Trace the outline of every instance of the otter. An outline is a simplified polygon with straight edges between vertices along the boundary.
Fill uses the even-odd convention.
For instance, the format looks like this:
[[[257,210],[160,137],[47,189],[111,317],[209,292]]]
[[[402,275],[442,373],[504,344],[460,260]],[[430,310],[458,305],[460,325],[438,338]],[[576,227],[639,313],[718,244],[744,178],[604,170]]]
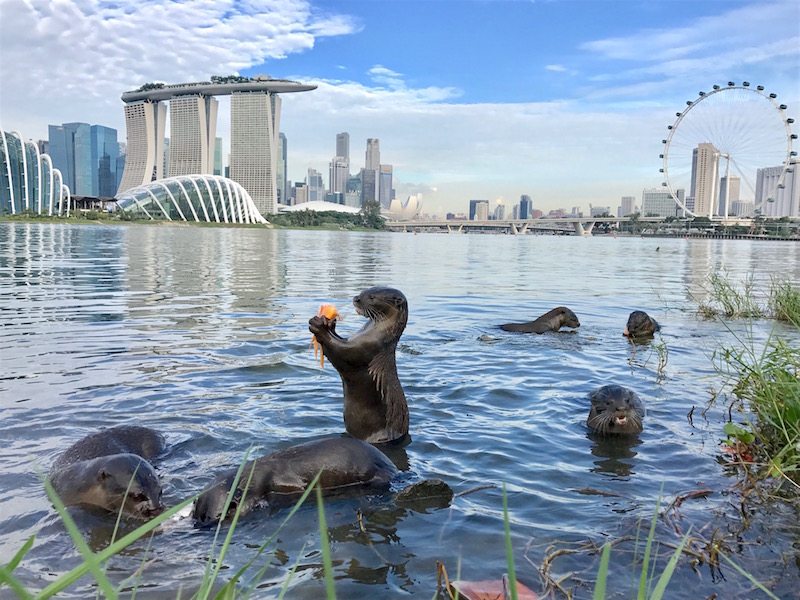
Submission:
[[[660,331],[660,325],[644,311],[637,310],[630,313],[625,330],[622,334],[632,339],[653,337],[655,332]]]
[[[148,460],[154,458],[165,449],[165,439],[158,433],[145,427],[135,426],[118,426],[89,435],[70,446],[53,464],[48,479],[64,505],[82,505],[99,508],[113,512],[121,511],[128,516],[147,520],[163,512],[164,507],[161,501],[162,489],[157,475]]]
[[[622,386],[611,384],[600,387],[589,395],[591,406],[587,423],[588,427],[602,434],[633,434],[643,431],[644,406],[635,392]]]
[[[335,332],[335,320],[322,315],[309,319],[309,328],[321,346],[324,355],[339,373],[342,381],[344,401],[343,412],[346,431],[353,437],[371,443],[399,442],[407,438],[409,427],[409,412],[404,392],[397,373],[395,353],[397,344],[407,324],[408,308],[406,297],[398,290],[386,287],[370,287],[354,297],[353,302],[357,313],[369,319],[363,327],[349,338],[342,338]]]
[[[533,333],[541,334],[549,331],[558,331],[561,327],[580,328],[580,323],[576,315],[569,308],[561,306],[551,310],[533,321],[522,323],[510,323],[499,325],[503,330],[512,332]]]
[[[245,464],[227,513],[222,513],[237,471],[232,470],[219,475],[196,500],[192,514],[197,523],[204,526],[231,518],[238,508],[242,515],[262,505],[281,505],[297,498],[321,470],[319,484],[326,494],[348,491],[388,490],[389,483],[397,472],[396,466],[379,450],[366,442],[352,438],[345,437],[319,440],[289,447],[272,453]],[[252,471],[252,478],[247,488],[247,482]]]

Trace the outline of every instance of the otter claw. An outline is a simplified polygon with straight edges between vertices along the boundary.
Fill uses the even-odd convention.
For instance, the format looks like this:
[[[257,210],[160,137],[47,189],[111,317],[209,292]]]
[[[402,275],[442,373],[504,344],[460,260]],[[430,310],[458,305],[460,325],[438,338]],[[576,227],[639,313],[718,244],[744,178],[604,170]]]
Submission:
[[[341,316],[335,306],[331,304],[322,304],[317,314],[318,317],[323,317],[335,321],[341,319]],[[314,348],[315,354],[315,360],[319,354],[321,368],[324,368],[324,353],[321,349],[321,345],[315,335],[312,338],[311,344]]]

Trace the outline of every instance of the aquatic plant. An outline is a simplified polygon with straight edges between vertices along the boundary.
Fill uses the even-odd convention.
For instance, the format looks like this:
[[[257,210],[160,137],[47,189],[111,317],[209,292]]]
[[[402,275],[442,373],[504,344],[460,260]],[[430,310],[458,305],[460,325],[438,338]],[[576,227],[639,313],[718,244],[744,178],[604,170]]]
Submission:
[[[769,314],[778,320],[788,322],[800,328],[800,289],[787,280],[773,278],[770,285],[768,300],[768,308]]]
[[[712,318],[719,315],[729,318],[754,318],[761,317],[764,312],[754,298],[755,285],[752,277],[745,278],[738,286],[731,282],[727,277],[714,273],[708,277],[707,283],[703,288],[709,300],[698,302],[698,313],[707,318]]]

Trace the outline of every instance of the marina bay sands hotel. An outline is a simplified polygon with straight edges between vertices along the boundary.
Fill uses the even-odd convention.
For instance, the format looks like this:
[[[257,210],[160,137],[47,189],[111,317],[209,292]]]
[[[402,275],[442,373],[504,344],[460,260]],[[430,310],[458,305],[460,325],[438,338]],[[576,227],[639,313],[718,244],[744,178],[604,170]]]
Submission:
[[[215,96],[231,95],[230,179],[239,183],[250,195],[261,214],[265,215],[277,212],[276,176],[278,155],[281,100],[278,94],[314,90],[316,86],[260,75],[253,78],[239,77],[211,77],[212,81],[171,85],[157,83],[144,85],[137,90],[122,94],[127,132],[127,154],[124,171],[118,193],[167,177],[213,173],[214,150],[218,104]],[[170,135],[168,173],[164,173],[164,150],[167,101],[169,105]]]

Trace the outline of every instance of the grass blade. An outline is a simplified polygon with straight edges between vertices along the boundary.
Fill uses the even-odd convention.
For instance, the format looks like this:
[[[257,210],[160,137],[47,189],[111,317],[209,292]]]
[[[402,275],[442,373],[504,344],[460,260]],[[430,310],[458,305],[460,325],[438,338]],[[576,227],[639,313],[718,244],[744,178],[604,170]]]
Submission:
[[[117,594],[114,588],[106,576],[97,557],[88,546],[77,526],[59,497],[48,480],[44,478],[44,483],[45,489],[50,499],[53,503],[62,521],[73,540],[77,548],[81,554],[88,569],[94,577],[99,587],[107,598],[116,598]]]
[[[326,596],[328,600],[335,600],[336,596],[335,591],[330,552],[328,535],[322,498],[321,488],[317,485],[316,489],[317,493],[317,501],[322,554],[326,588]]]
[[[746,577],[750,582],[774,600],[780,600],[777,596],[770,591],[759,582],[750,574],[743,569],[735,562],[722,552],[718,550],[718,555],[725,559],[730,565],[742,575]]]
[[[656,508],[653,515],[644,553],[637,598],[640,600],[644,600],[646,597],[647,574],[654,535],[658,514],[658,510],[660,506],[663,492],[663,483],[660,491]]]
[[[593,600],[601,600],[605,599],[608,568],[610,556],[611,545],[607,542],[603,547],[602,551],[601,560],[599,568],[593,596]]]
[[[650,597],[650,600],[661,600],[662,597],[677,564],[677,562],[689,538],[691,526],[682,539],[681,542],[669,560],[665,569],[662,573]]]
[[[18,566],[24,556],[32,548],[36,536],[35,534],[30,537],[19,551],[15,555],[9,563],[5,565],[5,569],[9,574]]]
[[[3,565],[0,565],[0,589],[2,584],[6,584],[16,593],[18,598],[26,600],[33,598],[33,596],[28,592],[17,578],[13,576],[12,571]]]
[[[512,544],[511,540],[509,519],[506,489],[505,483],[503,483],[503,502],[504,524],[505,540],[508,575],[511,599],[517,600],[517,586],[514,565]]]

